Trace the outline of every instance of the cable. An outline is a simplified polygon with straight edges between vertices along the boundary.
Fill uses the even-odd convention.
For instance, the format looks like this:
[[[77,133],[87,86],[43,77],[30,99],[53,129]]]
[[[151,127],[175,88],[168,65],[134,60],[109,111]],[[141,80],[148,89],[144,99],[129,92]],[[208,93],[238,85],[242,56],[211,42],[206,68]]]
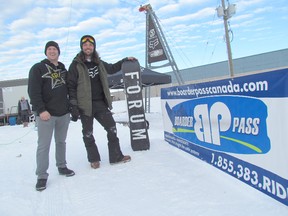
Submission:
[[[232,29],[231,31],[230,21],[228,21],[228,26],[229,28],[228,33],[232,36],[230,38],[230,42],[232,42],[234,38],[234,35]]]
[[[32,133],[30,132],[35,130],[33,129],[31,129],[31,130],[27,132],[27,133],[22,136],[11,141],[7,143],[0,143],[0,146],[8,145],[12,144],[18,140],[19,140],[24,137],[28,135],[30,133]]]
[[[177,47],[179,46],[175,40],[173,40],[171,36],[170,37],[168,30],[167,32],[165,28],[162,24],[161,21],[158,16],[157,18],[158,20],[161,25],[163,31],[167,37],[166,38],[171,42],[172,46],[173,49],[177,52],[184,64],[186,64],[187,68],[193,66],[193,64],[187,56],[183,51],[181,48],[180,51]],[[184,60],[183,56],[190,64],[189,66],[185,60]],[[183,57],[181,57],[182,55]]]
[[[63,59],[65,59],[67,56],[67,49],[69,40],[70,32],[71,23],[72,11],[72,0],[70,0],[70,10],[68,19],[67,30],[66,44],[65,47],[64,55]]]
[[[208,35],[206,44],[203,56],[202,63],[203,64],[205,64],[203,59],[205,59],[206,53],[209,43],[211,36],[211,35],[212,34],[210,30]],[[208,63],[212,61],[211,60],[214,54],[215,48],[217,46],[214,46],[214,48],[212,52],[209,60]],[[216,18],[216,12],[217,14],[216,9],[213,17],[212,24],[215,22]]]

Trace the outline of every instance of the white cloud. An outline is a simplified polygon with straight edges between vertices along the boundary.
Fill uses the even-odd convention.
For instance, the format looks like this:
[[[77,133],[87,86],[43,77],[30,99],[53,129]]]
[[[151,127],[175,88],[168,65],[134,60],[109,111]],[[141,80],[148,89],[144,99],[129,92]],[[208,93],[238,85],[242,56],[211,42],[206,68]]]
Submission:
[[[169,25],[180,22],[184,22],[198,19],[196,20],[202,19],[213,16],[214,13],[215,15],[215,8],[205,8],[195,12],[197,13],[188,14],[181,16],[176,16],[162,20],[162,22],[168,25],[169,23]]]
[[[105,6],[106,5],[110,6],[114,5],[113,6],[118,4],[122,2],[118,0],[108,0],[110,1],[104,0],[88,0],[84,2],[84,4],[86,3],[92,5],[96,5],[100,6],[101,5]],[[77,1],[81,3],[79,4],[83,4],[83,0],[78,0]],[[60,1],[62,0],[58,0]]]
[[[243,22],[244,20],[251,19],[253,16],[253,14],[243,14],[241,15],[237,15],[230,20],[233,22]]]
[[[259,8],[259,4],[263,3],[266,1],[264,0],[238,0],[236,4],[237,10],[238,11],[244,11],[249,7],[254,5],[258,5]]]
[[[139,12],[139,1],[117,0],[110,1],[106,0],[57,0],[49,1],[45,0],[29,1],[9,0],[9,7],[1,7],[0,20],[0,54],[1,58],[0,73],[7,68],[12,68],[21,78],[23,73],[26,77],[27,70],[33,62],[45,57],[43,51],[45,44],[48,40],[54,40],[58,42],[61,48],[60,60],[64,59],[67,65],[71,63],[72,59],[80,49],[79,44],[80,37],[85,34],[92,34],[97,41],[97,45],[104,56],[115,60],[126,55],[138,55],[138,59],[144,60],[146,23],[146,14]],[[200,53],[207,49],[206,56],[210,50],[204,44],[216,44],[223,43],[223,20],[217,17],[215,9],[221,1],[203,0],[149,0],[151,5],[160,22],[162,29],[170,47],[173,51],[174,57],[177,62],[177,49],[190,54],[189,58],[198,59],[193,53]],[[230,20],[230,25],[234,33],[234,38],[238,39],[240,51],[235,49],[235,53],[250,53],[245,50],[246,43],[241,42],[239,38],[246,38],[247,34],[251,35],[251,40],[256,38],[257,34],[265,34],[270,36],[277,33],[278,38],[275,44],[275,49],[287,46],[287,28],[282,27],[286,25],[288,8],[285,0],[272,1],[264,0],[234,0],[237,10],[235,15]],[[225,55],[225,45],[213,47],[212,53],[219,53],[220,48]],[[257,53],[258,47],[264,48],[255,42],[253,44],[254,53]],[[205,64],[205,59],[200,62]]]
[[[174,12],[179,11],[180,7],[180,5],[178,4],[168,4],[170,5],[166,5],[160,8],[157,12],[157,13],[162,14],[164,14]]]
[[[86,31],[95,32],[95,29],[105,26],[106,27],[110,26],[112,24],[111,20],[106,19],[99,17],[91,17],[91,18],[84,20],[80,22],[75,26],[72,26],[70,27],[71,31],[78,31],[76,32]]]
[[[107,41],[111,41],[111,39],[118,41],[119,39],[124,37],[125,39],[127,36],[127,32],[123,31],[115,31],[114,27],[109,29],[104,29],[98,32],[97,31],[96,37],[97,39],[102,42],[102,43]]]
[[[162,1],[158,0],[150,0],[149,2],[153,10],[160,7],[164,5],[164,6],[170,4],[174,4],[177,2],[174,0],[160,0]],[[144,3],[143,5],[145,5]]]
[[[0,19],[6,19],[10,17],[11,16],[21,16],[21,15],[27,8],[31,8],[33,6],[34,0],[27,0],[23,1],[17,0],[12,0],[6,1],[0,0],[2,1],[0,5],[1,11],[0,15]]]
[[[9,25],[9,29],[13,32],[19,32],[23,30],[28,30],[26,29],[32,30],[37,29],[41,27],[51,26],[55,27],[63,25],[67,25],[69,17],[70,12],[70,8],[41,8],[37,7],[39,8],[35,8],[27,13],[24,18],[19,19],[14,21]]]
[[[114,41],[105,43],[101,45],[101,48],[107,49],[107,48],[111,49],[109,48],[114,48],[120,45],[126,45],[132,43],[130,42],[134,42],[137,40],[134,38],[126,38],[126,39]]]
[[[209,0],[179,0],[179,3],[182,5],[188,5],[186,4],[193,5],[200,5],[204,3],[209,2]]]
[[[56,4],[62,6],[68,6],[72,5],[73,7],[82,8],[87,8],[87,6],[91,7],[96,6],[94,7],[105,6],[111,6],[119,4],[119,0],[84,0],[86,1],[80,0],[57,0],[57,2]],[[43,4],[47,4],[47,0],[42,0]],[[51,5],[55,4],[55,2],[56,1],[51,1]]]
[[[274,10],[274,8],[272,7],[262,7],[264,8],[259,8],[254,10],[254,13],[258,14],[259,13],[263,13],[268,12]]]
[[[27,32],[22,32],[21,34],[17,34],[12,36],[5,41],[4,41],[0,44],[0,48],[3,50],[10,50],[14,48],[20,48],[25,45],[32,41],[35,41],[35,35],[31,32],[25,31]],[[14,53],[15,55],[15,52]]]

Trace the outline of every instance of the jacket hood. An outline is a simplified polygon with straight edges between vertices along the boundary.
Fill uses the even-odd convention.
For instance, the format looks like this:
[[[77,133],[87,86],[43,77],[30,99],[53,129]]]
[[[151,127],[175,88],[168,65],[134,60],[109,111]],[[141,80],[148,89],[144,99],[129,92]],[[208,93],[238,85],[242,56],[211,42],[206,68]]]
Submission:
[[[55,64],[51,63],[48,59],[43,59],[41,62],[45,64],[47,64],[52,66]],[[61,68],[65,68],[65,65],[63,63],[58,61],[58,66]]]
[[[73,61],[77,62],[78,63],[84,63],[84,55],[81,50],[74,58]],[[97,63],[95,64],[99,64],[101,60],[102,59],[98,56],[97,52],[96,54],[97,54],[94,59],[92,56],[92,62]]]
[[[83,63],[82,59],[81,61],[80,53],[79,53],[74,57],[73,61],[77,62],[78,63]]]

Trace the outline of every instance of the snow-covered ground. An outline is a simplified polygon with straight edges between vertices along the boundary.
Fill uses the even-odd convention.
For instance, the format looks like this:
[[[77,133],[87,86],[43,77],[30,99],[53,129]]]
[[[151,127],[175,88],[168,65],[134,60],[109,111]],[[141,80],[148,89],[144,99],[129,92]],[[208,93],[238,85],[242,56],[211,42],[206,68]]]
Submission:
[[[25,129],[21,125],[0,127],[0,195],[0,216],[81,216],[85,215],[106,216],[252,216],[269,216],[273,215],[282,216],[288,215],[288,207],[204,162],[170,145],[164,141],[162,116],[160,102],[160,98],[151,98],[151,112],[145,115],[150,124],[149,134],[151,147],[149,151],[133,151],[130,146],[129,127],[117,123],[117,127],[123,153],[131,155],[132,159],[129,163],[111,166],[108,161],[108,151],[105,131],[95,120],[94,133],[102,159],[100,170],[91,169],[86,157],[86,153],[82,139],[80,122],[71,122],[67,140],[67,157],[68,167],[75,171],[76,175],[68,178],[59,175],[55,166],[54,152],[55,148],[53,141],[51,146],[50,157],[49,177],[46,190],[38,193],[35,189],[36,178],[35,171],[35,155],[37,139],[37,134],[32,123]],[[118,101],[114,103],[115,120],[127,119],[126,101]]]

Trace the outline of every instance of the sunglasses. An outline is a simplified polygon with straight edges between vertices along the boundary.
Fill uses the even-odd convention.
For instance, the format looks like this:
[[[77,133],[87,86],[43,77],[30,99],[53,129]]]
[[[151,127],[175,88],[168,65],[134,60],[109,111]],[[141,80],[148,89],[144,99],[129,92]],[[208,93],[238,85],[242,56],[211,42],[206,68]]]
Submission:
[[[92,39],[94,38],[89,37],[85,37],[80,41],[83,43],[87,42],[88,41],[91,43],[95,44],[94,40]]]

